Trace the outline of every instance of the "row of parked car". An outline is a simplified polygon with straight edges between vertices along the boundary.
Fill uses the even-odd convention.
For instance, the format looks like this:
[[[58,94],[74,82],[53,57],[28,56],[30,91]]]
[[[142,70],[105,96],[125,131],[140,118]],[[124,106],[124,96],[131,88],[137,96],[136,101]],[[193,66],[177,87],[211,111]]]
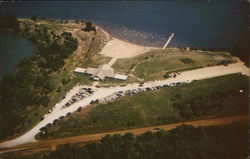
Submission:
[[[94,93],[94,90],[91,88],[84,88],[80,89],[74,96],[72,96],[71,100],[66,103],[63,107],[64,108],[69,106],[74,103],[87,97]]]
[[[179,74],[180,76],[180,72],[174,72],[176,73],[172,73],[171,76],[172,78],[176,78]]]
[[[96,104],[101,103],[110,102],[120,97],[125,96],[127,95],[132,96],[136,93],[142,92],[145,91],[155,91],[162,88],[172,87],[179,86],[183,83],[180,82],[178,82],[174,83],[167,84],[151,87],[141,88],[137,88],[125,91],[120,91],[113,94],[112,96],[100,99],[93,100],[89,103],[92,104]]]
[[[109,97],[101,99],[92,100],[90,103],[90,104],[94,104],[101,103],[110,102],[118,98],[118,97],[125,96],[125,93],[122,91],[118,91],[120,92],[117,92],[113,95]]]

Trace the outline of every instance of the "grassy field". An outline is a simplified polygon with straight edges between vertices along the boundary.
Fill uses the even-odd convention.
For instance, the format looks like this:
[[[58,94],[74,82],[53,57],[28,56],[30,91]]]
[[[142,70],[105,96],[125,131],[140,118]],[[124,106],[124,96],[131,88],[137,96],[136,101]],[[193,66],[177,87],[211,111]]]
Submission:
[[[136,94],[133,96],[126,96],[107,104],[101,104],[94,106],[89,106],[61,120],[47,128],[46,135],[42,138],[53,138],[65,136],[71,136],[86,133],[90,133],[120,129],[124,129],[154,125],[169,123],[187,120],[186,118],[181,115],[178,109],[173,106],[174,103],[183,103],[195,97],[201,97],[209,95],[216,92],[225,92],[232,91],[236,94],[225,97],[221,97],[223,108],[219,110],[214,110],[201,117],[194,117],[190,120],[201,118],[208,116],[221,116],[238,114],[247,113],[247,104],[248,99],[247,95],[248,89],[248,77],[237,74],[198,81],[194,83],[186,84],[179,87],[166,88],[151,92],[143,92]],[[243,89],[245,93],[242,94],[238,93],[239,89]],[[181,95],[181,97],[176,97],[177,95]],[[243,104],[240,102],[243,101]]]
[[[181,49],[175,48],[169,48],[165,50],[154,50],[142,55],[133,58],[125,59],[119,59],[113,66],[115,71],[122,72],[133,73],[137,77],[145,79],[145,80],[162,79],[165,74],[171,72],[177,71],[181,71],[195,69],[203,67],[218,65],[222,63],[222,61],[234,62],[234,59],[229,55],[231,54],[227,52],[223,52],[197,51],[185,51]]]

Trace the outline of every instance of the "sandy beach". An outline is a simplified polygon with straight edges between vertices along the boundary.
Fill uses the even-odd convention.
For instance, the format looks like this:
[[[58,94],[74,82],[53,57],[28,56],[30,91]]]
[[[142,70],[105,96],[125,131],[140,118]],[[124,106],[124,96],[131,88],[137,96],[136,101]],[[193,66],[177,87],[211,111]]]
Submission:
[[[128,58],[140,55],[145,53],[151,50],[156,49],[160,49],[156,47],[151,47],[134,44],[111,36],[108,32],[101,28],[102,27],[97,26],[97,30],[98,29],[107,35],[108,39],[109,39],[106,44],[103,48],[99,54],[109,57],[118,58],[116,59],[123,58]]]

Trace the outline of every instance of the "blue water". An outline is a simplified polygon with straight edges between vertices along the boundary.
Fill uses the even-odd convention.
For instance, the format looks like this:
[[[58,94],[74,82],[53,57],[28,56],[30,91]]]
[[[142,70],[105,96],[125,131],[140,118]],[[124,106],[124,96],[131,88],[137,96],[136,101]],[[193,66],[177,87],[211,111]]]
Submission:
[[[119,2],[108,1],[82,2],[27,2],[3,3],[3,13],[12,13],[20,17],[31,17],[31,15],[37,15],[41,17],[60,19],[82,19],[89,20],[103,27],[115,36],[133,42],[145,45],[158,46],[162,46],[172,31],[176,34],[169,46],[183,47],[188,46],[209,49],[215,49],[232,50],[240,37],[245,35],[247,28],[247,21],[249,9],[247,3],[245,3],[241,0],[235,1],[224,1],[220,0],[202,1],[188,1],[184,0],[182,1],[147,2],[149,1]]]
[[[9,32],[8,33],[4,32],[0,32],[1,44],[0,64],[0,79],[4,76],[6,75],[14,72],[15,68],[19,61],[25,57],[31,56],[34,52],[35,54],[36,47],[33,43],[26,39]]]
[[[208,1],[188,0],[179,1],[159,1],[155,2],[143,1],[123,1],[117,2],[111,1],[77,2],[51,2],[47,1],[41,2],[4,2],[1,6],[1,14],[13,14],[19,17],[30,17],[35,14],[41,17],[56,19],[79,19],[91,21],[101,26],[114,36],[132,42],[139,44],[153,46],[163,46],[169,35],[174,31],[175,35],[169,46],[178,47],[197,47],[203,49],[232,50],[236,47],[236,43],[244,36],[246,36],[249,10],[248,3],[242,0],[235,1],[229,0],[212,0]],[[0,44],[4,46],[1,52],[1,73],[6,74],[9,70],[13,70],[13,66],[23,57],[30,55],[33,50],[33,46],[27,41],[19,37],[12,38],[13,35],[7,35],[7,40]]]

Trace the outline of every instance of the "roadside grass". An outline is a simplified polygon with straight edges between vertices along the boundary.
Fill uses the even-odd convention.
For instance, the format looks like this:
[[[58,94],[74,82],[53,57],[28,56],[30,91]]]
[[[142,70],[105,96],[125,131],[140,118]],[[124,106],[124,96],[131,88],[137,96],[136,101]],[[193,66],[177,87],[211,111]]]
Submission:
[[[130,73],[133,68],[132,74],[133,72],[136,77],[143,78],[145,81],[159,79],[163,79],[165,73],[180,71],[196,69],[198,68],[212,66],[221,64],[222,59],[216,60],[213,58],[216,56],[221,56],[226,60],[232,63],[236,61],[230,55],[230,53],[226,52],[218,52],[202,51],[198,50],[194,51],[185,51],[181,49],[175,48],[169,48],[165,50],[153,50],[149,52],[139,56],[133,58],[123,59],[119,59],[113,66],[116,72],[117,71]]]
[[[74,77],[70,76],[69,76],[65,73],[59,73],[61,74],[57,74],[53,79],[52,83],[53,83],[55,87],[55,91],[53,91],[50,95],[50,101],[49,105],[53,106],[52,107],[61,100],[63,96],[65,96],[68,91],[72,89],[72,88],[78,84],[80,85],[83,84],[90,84],[91,82],[88,76],[82,76],[78,74],[74,74]],[[69,80],[66,84],[62,84],[62,80],[64,79],[68,79]]]
[[[56,138],[60,137],[94,133],[106,131],[126,129],[135,128],[153,125],[172,123],[180,121],[186,121],[187,119],[182,116],[179,111],[172,105],[175,103],[184,103],[189,100],[196,97],[206,96],[218,92],[234,91],[237,95],[235,97],[231,96],[226,97],[222,104],[223,104],[223,108],[220,110],[214,110],[200,117],[195,117],[188,120],[192,120],[214,116],[223,116],[247,113],[248,108],[244,105],[239,105],[239,101],[246,101],[248,97],[239,93],[239,89],[244,89],[247,93],[248,85],[248,77],[237,74],[232,75],[230,75],[203,80],[179,86],[179,87],[164,88],[157,91],[148,91],[139,93],[132,96],[126,96],[112,102],[105,104],[92,105],[82,109],[81,111],[70,115],[50,126],[46,128],[46,135],[42,137],[40,133],[35,138]],[[177,95],[182,97],[177,97]]]
[[[101,86],[105,86],[120,85],[126,85],[130,83],[134,83],[138,82],[137,83],[141,81],[139,81],[133,77],[128,76],[128,79],[124,81],[122,80],[108,78],[101,82],[100,85]]]

